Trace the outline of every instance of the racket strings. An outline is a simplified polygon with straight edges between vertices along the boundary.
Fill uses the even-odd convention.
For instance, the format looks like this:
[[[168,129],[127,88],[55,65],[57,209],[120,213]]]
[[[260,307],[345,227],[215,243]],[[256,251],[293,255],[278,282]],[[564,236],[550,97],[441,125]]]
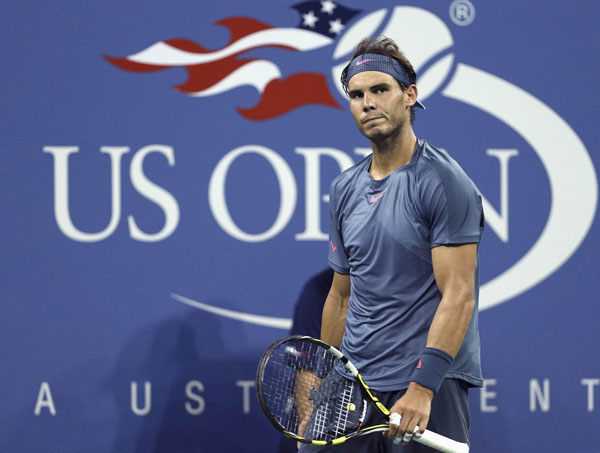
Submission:
[[[330,418],[328,414],[330,413],[329,403],[326,401],[324,405],[320,405],[315,413],[314,421],[311,426],[309,433],[305,433],[306,437],[311,440],[326,440],[327,428],[327,423]]]
[[[329,441],[347,434],[358,429],[364,416],[364,403],[356,383],[343,377],[332,371],[339,359],[319,344],[299,339],[293,339],[277,346],[271,353],[262,371],[262,393],[271,416],[288,432],[307,439]]]
[[[352,398],[354,391],[354,386],[350,385],[346,385],[343,390],[340,402],[341,404],[340,410],[337,419],[335,426],[334,435],[335,437],[339,437],[343,435],[347,431],[348,421],[351,412],[355,412],[350,410],[353,408]]]

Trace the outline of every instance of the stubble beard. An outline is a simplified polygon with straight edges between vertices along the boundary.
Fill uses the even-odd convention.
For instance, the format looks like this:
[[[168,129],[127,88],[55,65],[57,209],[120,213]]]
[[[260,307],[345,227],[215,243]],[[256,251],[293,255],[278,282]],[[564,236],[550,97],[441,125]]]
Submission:
[[[390,131],[385,132],[383,131],[379,131],[372,135],[365,131],[360,131],[364,136],[369,139],[373,146],[373,149],[375,149],[379,152],[384,153],[391,152],[395,149],[395,145],[401,140],[402,132],[405,122],[403,122],[396,127]]]

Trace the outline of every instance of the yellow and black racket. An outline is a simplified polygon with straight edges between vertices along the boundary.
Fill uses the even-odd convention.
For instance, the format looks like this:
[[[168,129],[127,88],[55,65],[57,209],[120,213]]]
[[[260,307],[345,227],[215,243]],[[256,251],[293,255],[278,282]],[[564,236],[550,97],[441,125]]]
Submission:
[[[262,410],[273,425],[286,436],[304,443],[324,446],[340,444],[352,438],[389,429],[388,423],[371,426],[363,426],[368,404],[372,405],[389,421],[390,412],[371,392],[356,368],[340,351],[324,342],[307,336],[290,336],[277,341],[266,350],[260,361],[257,373],[257,393]],[[427,430],[415,441],[443,452],[454,453],[468,453],[469,446]],[[353,380],[344,378],[333,368],[346,369],[353,376]]]

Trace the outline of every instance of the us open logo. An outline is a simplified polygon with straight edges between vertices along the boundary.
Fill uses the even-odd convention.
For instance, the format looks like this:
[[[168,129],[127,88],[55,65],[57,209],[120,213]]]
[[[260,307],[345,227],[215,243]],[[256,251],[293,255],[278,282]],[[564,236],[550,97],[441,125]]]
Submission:
[[[403,50],[419,74],[419,100],[425,100],[433,94],[449,98],[491,115],[514,131],[528,143],[540,161],[548,177],[551,196],[551,208],[541,235],[519,260],[499,275],[482,285],[480,289],[480,311],[507,301],[535,286],[551,275],[569,259],[585,238],[595,216],[598,191],[597,178],[587,149],[571,127],[555,112],[543,102],[512,83],[468,64],[455,61],[453,36],[447,26],[439,17],[424,9],[410,6],[398,6],[391,9],[382,9],[365,14],[341,34],[332,55],[333,63],[331,76],[339,91],[344,94],[338,79],[354,44],[364,37],[382,34],[402,43]],[[219,315],[255,324],[286,329],[292,324],[289,319],[261,316],[214,307],[173,293],[174,298],[182,302]],[[498,211],[484,198],[484,206],[487,222],[501,239],[507,228],[508,216],[503,207]],[[497,155],[501,166],[506,166],[512,154]],[[428,39],[412,39],[421,30],[427,30]],[[464,7],[468,2],[462,2],[463,18],[467,13]]]
[[[364,36],[372,36],[383,26],[382,34],[403,43],[403,50],[419,75],[419,99],[425,100],[440,88],[441,95],[466,104],[489,114],[508,126],[528,142],[542,163],[549,179],[552,198],[550,214],[540,237],[521,259],[500,275],[480,287],[480,311],[511,299],[538,284],[554,272],[567,261],[585,238],[595,216],[598,190],[596,176],[592,162],[585,146],[569,125],[555,112],[541,101],[508,81],[464,63],[458,62],[452,74],[454,59],[452,35],[445,23],[435,15],[424,9],[407,6],[399,6],[390,11],[383,9],[370,13],[363,17],[342,36],[333,55],[335,61],[346,58],[355,43]],[[502,229],[500,216],[484,198],[484,209],[487,221],[501,235]],[[337,82],[345,64],[344,60],[333,67],[333,77]],[[428,40],[412,39],[420,30],[427,30]]]

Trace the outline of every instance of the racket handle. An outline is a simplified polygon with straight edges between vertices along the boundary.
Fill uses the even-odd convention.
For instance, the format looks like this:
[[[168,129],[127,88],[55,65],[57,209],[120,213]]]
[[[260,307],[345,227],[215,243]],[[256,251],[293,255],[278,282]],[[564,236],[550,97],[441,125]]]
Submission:
[[[425,430],[425,431],[420,438],[413,437],[413,441],[416,441],[424,445],[446,453],[469,453],[469,448],[468,444],[455,441],[431,431]]]

